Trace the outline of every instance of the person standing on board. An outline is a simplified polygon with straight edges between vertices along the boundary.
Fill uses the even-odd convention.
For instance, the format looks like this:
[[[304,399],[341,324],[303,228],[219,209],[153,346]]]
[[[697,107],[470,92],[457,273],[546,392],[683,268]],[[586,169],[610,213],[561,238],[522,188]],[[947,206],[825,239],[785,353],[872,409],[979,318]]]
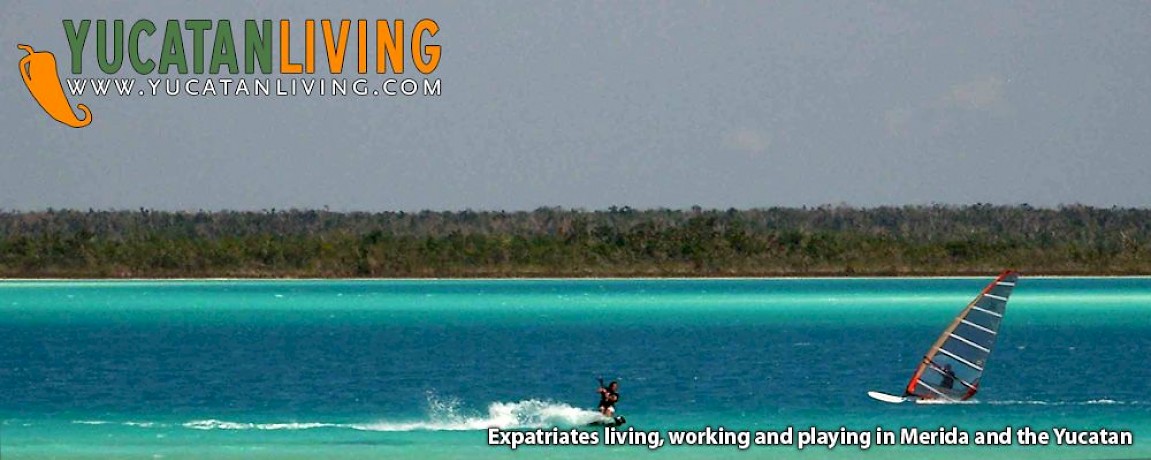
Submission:
[[[600,387],[596,390],[600,395],[599,411],[606,417],[613,417],[614,411],[614,406],[619,399],[618,389],[619,385],[617,381],[613,381],[605,388],[601,378],[600,383]]]
[[[942,371],[943,377],[941,382],[941,386],[946,389],[953,389],[956,376],[952,367],[950,364],[945,364]]]

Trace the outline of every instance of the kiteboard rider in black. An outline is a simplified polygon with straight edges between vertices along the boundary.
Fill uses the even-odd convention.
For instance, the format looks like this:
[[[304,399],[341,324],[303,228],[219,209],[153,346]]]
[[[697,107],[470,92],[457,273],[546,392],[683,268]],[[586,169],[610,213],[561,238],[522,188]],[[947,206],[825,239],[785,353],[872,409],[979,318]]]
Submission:
[[[618,389],[619,385],[617,381],[612,381],[609,385],[605,387],[601,378],[600,381],[600,387],[596,390],[600,395],[599,409],[602,415],[606,417],[613,417],[614,411],[614,405],[618,402],[619,398]]]

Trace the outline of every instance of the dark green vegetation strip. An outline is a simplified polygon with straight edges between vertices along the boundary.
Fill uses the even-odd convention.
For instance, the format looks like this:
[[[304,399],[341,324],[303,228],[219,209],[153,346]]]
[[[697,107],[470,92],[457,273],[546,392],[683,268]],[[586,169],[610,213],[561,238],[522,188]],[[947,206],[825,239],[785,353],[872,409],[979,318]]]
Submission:
[[[976,205],[887,207],[861,209],[841,207],[708,210],[635,210],[627,207],[596,211],[543,208],[528,212],[429,212],[343,213],[319,211],[211,212],[97,211],[0,212],[0,277],[559,277],[853,275],[989,274],[1012,267],[1029,274],[1151,274],[1151,210],[1070,206],[1056,209]]]

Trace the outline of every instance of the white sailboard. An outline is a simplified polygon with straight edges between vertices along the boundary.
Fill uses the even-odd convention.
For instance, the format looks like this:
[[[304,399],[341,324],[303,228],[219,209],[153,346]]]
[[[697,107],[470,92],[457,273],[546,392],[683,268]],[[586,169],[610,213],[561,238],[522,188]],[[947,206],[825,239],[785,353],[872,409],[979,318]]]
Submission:
[[[892,395],[880,392],[874,391],[870,391],[866,394],[874,399],[884,402],[891,403],[901,403],[906,401],[908,399],[905,397]]]

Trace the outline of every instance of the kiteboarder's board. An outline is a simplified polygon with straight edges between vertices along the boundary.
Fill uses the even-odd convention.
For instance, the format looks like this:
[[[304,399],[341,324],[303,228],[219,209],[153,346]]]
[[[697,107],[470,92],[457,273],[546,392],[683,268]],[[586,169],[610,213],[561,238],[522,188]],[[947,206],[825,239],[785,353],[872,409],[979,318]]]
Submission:
[[[626,423],[626,419],[622,416],[616,416],[613,418],[607,418],[589,423],[589,426],[602,427],[618,427],[623,425]]]

